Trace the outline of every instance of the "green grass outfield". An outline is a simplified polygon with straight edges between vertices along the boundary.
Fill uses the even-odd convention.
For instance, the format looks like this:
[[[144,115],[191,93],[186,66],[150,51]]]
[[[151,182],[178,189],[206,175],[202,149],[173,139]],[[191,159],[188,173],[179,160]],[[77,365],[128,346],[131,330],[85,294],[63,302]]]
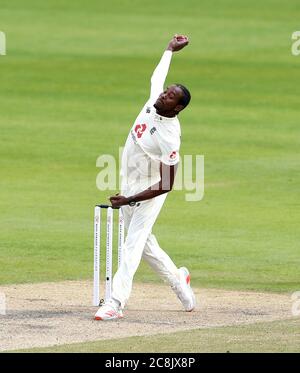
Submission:
[[[190,47],[174,56],[167,83],[181,82],[189,87],[193,96],[190,108],[181,114],[182,134],[181,154],[205,154],[205,199],[195,204],[185,202],[184,191],[175,191],[170,194],[154,230],[161,244],[178,265],[190,267],[195,285],[203,287],[281,291],[299,290],[300,242],[299,174],[300,58],[291,55],[291,34],[299,28],[299,0],[237,1],[157,1],[75,1],[1,0],[0,28],[7,36],[7,56],[0,56],[0,195],[0,284],[92,278],[93,262],[93,205],[104,200],[112,193],[97,191],[95,184],[97,174],[96,159],[101,154],[118,154],[118,146],[123,145],[132,122],[149,95],[149,79],[170,37],[176,32],[190,34]],[[136,281],[159,281],[144,264],[137,273]]]
[[[16,352],[53,352],[57,353],[82,352],[105,353],[103,352],[120,353],[127,352],[138,353],[143,352],[156,353],[160,352],[164,353],[169,352],[173,353],[204,352],[261,352],[300,352],[300,318],[288,320],[253,324],[252,325],[225,327],[203,329],[158,335],[139,337],[134,337],[110,340],[58,346],[37,349],[19,350]]]

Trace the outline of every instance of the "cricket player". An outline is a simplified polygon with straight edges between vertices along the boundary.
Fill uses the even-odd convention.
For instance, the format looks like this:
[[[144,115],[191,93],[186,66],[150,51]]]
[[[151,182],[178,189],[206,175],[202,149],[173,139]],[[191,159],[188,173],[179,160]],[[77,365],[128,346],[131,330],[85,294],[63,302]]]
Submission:
[[[113,279],[112,298],[100,307],[95,316],[95,320],[111,320],[123,317],[123,309],[131,294],[133,278],[142,258],[152,267],[163,280],[169,284],[181,302],[186,311],[192,311],[195,306],[195,297],[190,285],[190,273],[185,267],[177,268],[171,259],[160,247],[155,237],[152,233],[152,228],[157,218],[168,193],[172,188],[179,160],[180,138],[181,133],[178,115],[189,103],[191,97],[187,88],[179,84],[173,84],[164,90],[164,84],[169,68],[173,53],[182,49],[189,44],[188,37],[183,35],[175,35],[170,42],[152,76],[150,97],[134,122],[127,139],[122,156],[121,173],[121,195],[110,197],[112,207],[122,207],[127,235],[124,245],[122,261]]]

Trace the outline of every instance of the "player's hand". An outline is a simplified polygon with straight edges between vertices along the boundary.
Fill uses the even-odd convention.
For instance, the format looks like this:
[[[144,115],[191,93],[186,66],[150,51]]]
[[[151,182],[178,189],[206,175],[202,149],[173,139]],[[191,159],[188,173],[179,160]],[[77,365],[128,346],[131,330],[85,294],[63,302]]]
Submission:
[[[167,50],[172,50],[170,51],[174,52],[178,51],[182,49],[187,45],[188,45],[189,41],[188,37],[185,35],[181,35],[175,34],[171,41],[170,41],[168,45]]]
[[[121,206],[129,204],[128,203],[128,199],[125,197],[118,194],[116,195],[109,198],[109,199],[113,208],[121,207]]]

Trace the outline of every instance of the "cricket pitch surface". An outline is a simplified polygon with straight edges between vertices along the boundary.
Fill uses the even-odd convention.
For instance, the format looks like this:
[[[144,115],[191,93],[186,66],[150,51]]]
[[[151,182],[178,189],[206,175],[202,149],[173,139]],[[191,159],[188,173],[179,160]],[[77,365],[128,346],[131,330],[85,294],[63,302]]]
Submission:
[[[197,306],[193,313],[184,312],[180,302],[168,285],[160,284],[148,284],[134,283],[131,298],[125,310],[123,319],[114,321],[95,321],[93,317],[98,308],[92,306],[92,281],[64,281],[66,282],[12,285],[0,286],[0,293],[5,294],[6,304],[6,315],[0,315],[0,351],[38,347],[42,347],[81,342],[165,333],[169,333],[183,330],[247,324],[263,321],[272,321],[292,318],[291,308],[292,302],[289,294],[283,294],[243,291],[232,291],[212,289],[193,288],[196,296]]]

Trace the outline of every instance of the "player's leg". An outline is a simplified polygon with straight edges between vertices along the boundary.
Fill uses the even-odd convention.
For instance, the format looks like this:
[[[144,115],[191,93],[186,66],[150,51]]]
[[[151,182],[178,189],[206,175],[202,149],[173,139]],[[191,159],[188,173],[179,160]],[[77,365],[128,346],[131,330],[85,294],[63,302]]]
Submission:
[[[117,299],[121,304],[122,308],[123,308],[129,297],[131,290],[133,277],[140,263],[144,248],[149,235],[165,200],[166,195],[162,195],[153,199],[142,202],[139,206],[135,206],[129,226],[124,246],[122,263],[121,264],[113,279],[113,298]]]
[[[131,207],[126,206],[126,209],[123,210],[126,215],[130,218],[127,234],[123,249],[122,261],[113,279],[112,299],[110,301],[108,306],[104,308],[100,307],[99,311],[96,314],[94,318],[104,320],[122,317],[122,313],[120,309],[122,309],[127,301],[131,293],[133,277],[139,265],[147,239],[164,202],[166,195],[162,195],[152,199],[142,202],[139,206]],[[132,211],[131,215],[128,211]],[[107,315],[105,314],[107,310]]]
[[[178,268],[167,254],[166,252],[162,250],[157,241],[155,236],[151,233],[150,233],[146,242],[142,257],[163,280],[172,286],[176,284],[179,279],[179,275]]]
[[[126,205],[121,207],[124,220],[124,226],[126,231],[128,231],[129,227],[132,217],[133,213],[133,209],[129,206]]]
[[[188,270],[184,266],[178,269],[174,263],[164,250],[162,250],[157,241],[154,235],[150,233],[147,240],[143,253],[143,258],[163,280],[169,284],[183,305],[186,311],[192,311],[195,307],[195,297],[193,292],[190,286],[190,275]]]

